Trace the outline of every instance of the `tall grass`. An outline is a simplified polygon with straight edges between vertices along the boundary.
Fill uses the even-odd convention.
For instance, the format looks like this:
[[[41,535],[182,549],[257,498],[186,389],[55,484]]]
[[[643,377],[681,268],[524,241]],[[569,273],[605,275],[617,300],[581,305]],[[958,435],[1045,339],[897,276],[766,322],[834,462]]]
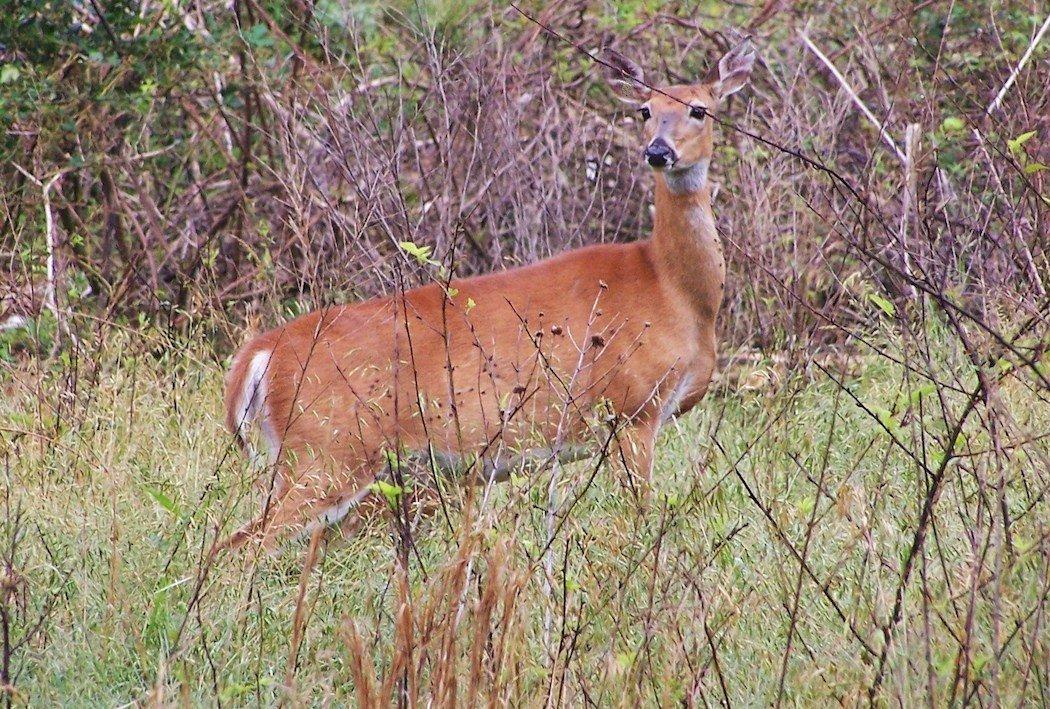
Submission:
[[[382,519],[351,540],[328,539],[299,600],[302,543],[260,562],[229,557],[210,567],[204,556],[215,538],[239,520],[254,512],[244,463],[219,431],[220,370],[201,340],[174,343],[161,333],[111,334],[79,376],[98,384],[73,391],[57,371],[23,372],[8,380],[2,406],[8,562],[22,589],[4,599],[12,630],[13,695],[41,703],[104,703],[220,699],[234,704],[285,699],[386,704],[392,696],[416,702],[605,703],[859,701],[866,699],[930,479],[913,457],[936,469],[945,430],[939,411],[959,412],[967,401],[964,393],[934,392],[885,358],[857,355],[797,369],[766,359],[740,365],[699,412],[671,425],[659,445],[654,502],[643,509],[615,473],[580,462],[564,475],[552,578],[544,579],[546,472],[496,488],[489,504],[463,515],[462,493],[451,487],[450,518],[436,515],[416,527],[409,563],[404,564],[399,533]],[[939,702],[995,693],[1004,704],[1042,696],[1048,679],[1044,613],[1048,583],[1046,439],[993,441],[978,419],[964,424],[912,582],[906,586],[881,690],[906,702],[924,696]],[[1048,431],[1050,406],[1032,404],[1026,387],[1006,379],[997,398],[1016,415],[1017,430]],[[959,372],[964,353],[938,335],[933,368],[967,390],[977,377]],[[293,667],[288,666],[297,604],[301,604],[302,640]],[[900,345],[888,332],[870,333],[890,350]]]

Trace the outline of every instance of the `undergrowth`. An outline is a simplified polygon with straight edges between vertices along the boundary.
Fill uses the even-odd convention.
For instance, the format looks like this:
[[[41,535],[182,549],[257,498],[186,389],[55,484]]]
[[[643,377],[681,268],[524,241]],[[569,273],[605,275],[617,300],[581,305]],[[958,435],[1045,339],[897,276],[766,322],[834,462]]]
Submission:
[[[221,372],[204,341],[173,343],[167,332],[114,332],[90,358],[53,369],[8,369],[0,409],[5,520],[20,529],[6,541],[20,589],[4,606],[14,620],[12,638],[28,637],[12,654],[16,695],[40,703],[120,704],[132,701],[218,698],[236,704],[294,697],[309,702],[378,701],[384,695],[524,703],[664,704],[681,699],[770,703],[781,692],[790,703],[862,700],[874,677],[881,625],[890,611],[928,481],[913,454],[935,466],[948,434],[932,415],[937,395],[886,358],[859,354],[798,368],[764,358],[737,365],[699,410],[667,427],[659,444],[653,500],[641,507],[612,470],[585,461],[561,470],[561,529],[549,546],[543,522],[548,472],[495,487],[487,504],[464,516],[462,491],[451,486],[448,518],[440,512],[417,525],[406,568],[393,527],[381,519],[348,541],[331,535],[305,588],[302,644],[289,671],[304,544],[291,543],[272,559],[221,558],[213,567],[205,558],[214,538],[254,512],[249,466],[221,429]],[[906,702],[931,690],[938,700],[960,699],[993,681],[1003,703],[1045,695],[1048,663],[1043,616],[1048,583],[1046,439],[1026,442],[994,469],[992,443],[979,425],[966,425],[950,462],[930,544],[921,554],[920,579],[908,587],[884,686]],[[1003,404],[1018,413],[1017,430],[1048,431],[1050,406],[1031,402],[1027,386],[1008,377],[999,389]],[[968,389],[977,381],[963,354],[942,336],[933,371]],[[995,514],[993,469],[1003,477],[1010,547],[987,546]],[[993,584],[981,569],[987,554],[1003,553],[1002,574]],[[899,346],[888,330],[869,335],[892,352]],[[942,393],[949,411],[964,404],[964,393]],[[540,559],[553,554],[553,577],[545,578]]]

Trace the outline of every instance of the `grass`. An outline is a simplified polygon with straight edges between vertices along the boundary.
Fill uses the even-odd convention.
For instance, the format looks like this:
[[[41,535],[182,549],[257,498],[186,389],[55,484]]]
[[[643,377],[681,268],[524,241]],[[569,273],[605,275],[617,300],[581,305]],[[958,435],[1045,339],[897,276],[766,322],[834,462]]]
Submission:
[[[210,569],[202,560],[216,533],[252,514],[247,466],[220,427],[221,366],[203,341],[178,342],[146,330],[112,335],[91,356],[46,369],[36,361],[7,368],[0,410],[7,576],[3,618],[11,618],[12,697],[35,704],[122,704],[134,701],[268,703],[291,697],[306,703],[370,701],[386,690],[421,697],[523,703],[665,704],[685,700],[765,704],[782,697],[792,704],[866,701],[929,479],[910,454],[935,462],[946,429],[932,412],[940,406],[957,413],[966,399],[941,386],[942,401],[886,358],[860,356],[822,363],[843,387],[809,361],[795,368],[767,360],[750,363],[688,416],[667,427],[659,447],[654,502],[640,510],[614,471],[583,462],[562,472],[561,501],[577,501],[550,547],[552,575],[544,575],[546,478],[503,484],[481,510],[462,516],[462,494],[453,492],[452,518],[434,517],[418,526],[406,576],[390,526],[380,522],[353,539],[323,547],[301,605],[306,627],[291,684],[287,670],[304,547],[301,542],[258,564],[227,557]],[[966,426],[936,505],[933,528],[905,592],[882,689],[908,705],[932,692],[937,703],[993,689],[1005,705],[1046,696],[1050,665],[1043,620],[1048,583],[1047,524],[1045,438],[996,457],[982,426]],[[1009,377],[999,391],[1021,430],[1050,429],[1050,408]],[[946,339],[933,369],[968,390],[976,380]],[[1007,548],[995,498],[999,474],[1010,523]],[[891,352],[902,346],[888,333],[871,335]],[[413,672],[390,672],[399,656]]]

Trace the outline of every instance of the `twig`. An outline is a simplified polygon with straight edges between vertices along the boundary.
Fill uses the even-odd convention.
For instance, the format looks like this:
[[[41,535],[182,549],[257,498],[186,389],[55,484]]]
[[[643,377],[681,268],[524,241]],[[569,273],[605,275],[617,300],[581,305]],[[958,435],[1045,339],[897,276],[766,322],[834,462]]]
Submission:
[[[818,48],[813,43],[803,31],[798,34],[805,45],[828,69],[846,91],[857,106],[873,125],[877,127],[882,138],[902,162],[907,162],[907,158],[880,121],[863,102],[844,77],[827,56]]]
[[[50,191],[60,178],[68,172],[70,168],[65,168],[58,171],[45,182],[37,178],[18,164],[12,163],[17,170],[41,189],[45,220],[45,238],[47,254],[46,261],[46,279],[43,297],[44,306],[51,311],[59,327],[59,331],[65,331],[75,346],[78,340],[70,328],[58,304],[56,282],[56,262],[57,238],[50,197]],[[60,344],[56,333],[55,348]]]
[[[919,133],[922,125],[912,122],[906,127],[905,136],[904,186],[902,192],[901,223],[899,234],[899,255],[901,259],[900,268],[907,273],[914,273],[911,262],[912,247],[911,243],[917,229],[918,221],[917,163],[919,150]],[[918,298],[918,290],[913,284],[902,284],[901,288],[905,296],[911,299]]]
[[[1042,25],[1029,45],[1026,51],[992,102],[991,102],[986,110],[986,114],[989,114],[1000,106],[1002,100],[1016,80],[1017,77],[1033,54],[1035,49],[1050,26],[1050,14],[1048,14]]]

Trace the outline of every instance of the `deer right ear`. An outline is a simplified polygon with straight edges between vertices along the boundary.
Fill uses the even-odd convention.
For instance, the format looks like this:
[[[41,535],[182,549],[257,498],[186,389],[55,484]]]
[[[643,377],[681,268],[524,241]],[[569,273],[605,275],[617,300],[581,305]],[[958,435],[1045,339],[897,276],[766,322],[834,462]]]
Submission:
[[[648,89],[645,84],[644,74],[640,66],[633,61],[613,50],[605,50],[604,59],[609,69],[609,82],[613,89],[615,95],[622,101],[632,104],[638,104],[644,102],[648,95]]]
[[[749,77],[755,62],[756,54],[749,37],[745,39],[720,59],[716,67],[711,70],[706,78],[717,98],[721,99],[737,91],[744,86]]]

